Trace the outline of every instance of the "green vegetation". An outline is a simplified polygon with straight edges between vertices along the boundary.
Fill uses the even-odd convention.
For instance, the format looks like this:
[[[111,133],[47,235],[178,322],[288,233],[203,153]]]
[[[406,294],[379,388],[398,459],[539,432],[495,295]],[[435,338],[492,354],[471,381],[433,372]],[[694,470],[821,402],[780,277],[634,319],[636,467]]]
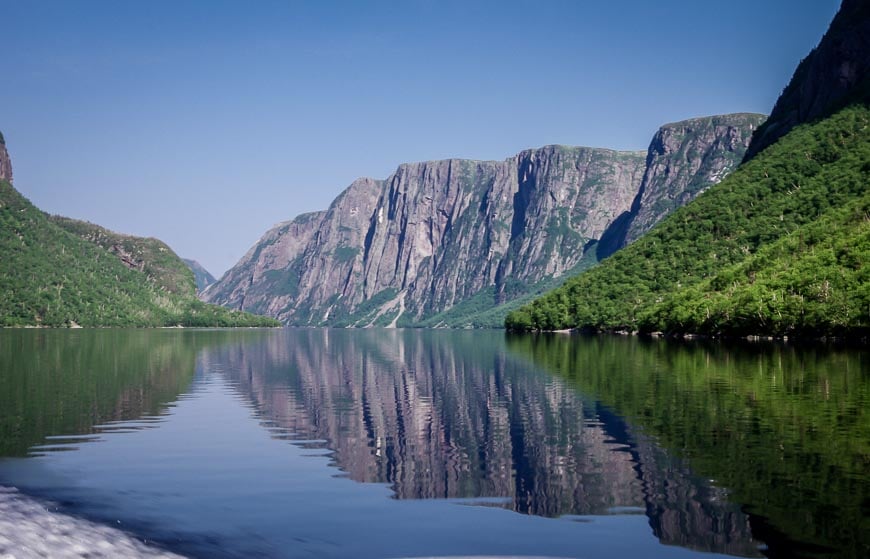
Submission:
[[[354,259],[360,253],[360,249],[356,247],[340,246],[335,249],[333,254],[334,258],[337,262],[348,262]]]
[[[158,239],[138,237],[116,233],[95,224],[60,216],[49,216],[49,220],[63,229],[112,253],[130,268],[142,272],[161,289],[178,295],[195,296],[195,285],[190,282],[192,272],[186,264],[172,251],[170,247]]]
[[[779,336],[792,335],[811,337],[857,335],[864,337],[870,335],[867,314],[870,307],[870,246],[870,193],[827,214],[822,218],[763,248],[739,264],[728,268],[697,285],[681,290],[657,307],[656,313],[640,324],[643,330],[681,333],[690,332],[713,335],[738,335],[748,332],[763,332]]]
[[[277,321],[206,304],[196,299],[193,275],[170,249],[158,241],[121,236],[91,224],[60,218],[51,218],[35,207],[6,181],[0,181],[0,252],[3,256],[0,265],[0,326],[157,326],[277,326]]]
[[[397,327],[415,327],[434,328],[432,327],[491,329],[502,328],[508,314],[533,300],[548,291],[558,287],[568,278],[598,264],[594,242],[587,249],[585,254],[577,264],[564,274],[556,278],[551,277],[532,284],[528,284],[510,279],[506,281],[501,294],[496,293],[496,287],[488,287],[447,310],[415,322],[399,319]]]
[[[331,326],[338,327],[363,326],[370,324],[378,317],[377,314],[382,306],[395,298],[398,294],[398,289],[394,288],[387,288],[377,293],[370,298],[361,303],[352,313],[348,314],[340,309],[333,309],[337,319],[331,322]]]
[[[552,330],[570,328],[601,330],[653,330],[738,335],[835,335],[866,336],[870,328],[867,271],[860,269],[868,254],[867,184],[870,177],[870,108],[859,103],[817,123],[798,127],[690,204],[678,210],[647,235],[588,272],[569,280],[560,288],[509,314],[504,324],[511,330]]]

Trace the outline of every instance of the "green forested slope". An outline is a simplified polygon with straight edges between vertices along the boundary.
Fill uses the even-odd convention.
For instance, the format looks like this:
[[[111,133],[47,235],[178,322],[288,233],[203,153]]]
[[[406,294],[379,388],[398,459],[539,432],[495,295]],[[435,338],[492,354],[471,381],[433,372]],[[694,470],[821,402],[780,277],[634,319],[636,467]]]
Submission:
[[[870,335],[868,312],[870,308],[870,192],[843,207],[828,212],[820,219],[763,248],[736,266],[726,268],[710,279],[680,291],[657,306],[641,324],[641,329],[685,333],[689,332],[717,335],[736,335],[758,332],[775,335],[826,336],[852,335],[865,337]]]
[[[202,303],[189,294],[194,292],[192,275],[188,271],[183,278],[166,273],[164,262],[156,262],[153,275],[126,266],[117,255],[62,228],[15,190],[8,182],[0,180],[0,326],[17,326],[28,325],[61,326],[74,323],[84,326],[254,326],[276,325],[275,321]],[[82,228],[93,230],[91,224],[83,224]],[[178,281],[170,285],[170,278]]]
[[[60,216],[48,216],[52,222],[67,231],[110,252],[132,269],[142,272],[160,289],[183,296],[195,296],[196,291],[193,273],[185,263],[174,252],[170,247],[158,239],[120,234],[91,223]]]
[[[635,330],[640,328],[737,334],[829,333],[860,334],[870,326],[869,310],[866,304],[866,273],[861,268],[867,237],[860,213],[870,177],[870,108],[859,103],[815,124],[798,127],[693,202],[675,212],[651,232],[590,271],[570,280],[558,289],[510,314],[504,323],[512,330],[581,328]],[[834,295],[815,297],[803,311],[793,303],[825,289],[826,273],[840,269],[840,263],[856,262],[855,269],[837,276]],[[822,231],[829,236],[818,249],[832,254],[835,262],[820,263],[814,252],[802,253],[807,244],[806,236]],[[761,318],[747,321],[760,303],[752,297],[763,292],[758,277],[781,290],[779,299],[762,294]],[[700,309],[700,301],[717,298],[723,304],[710,310],[717,317],[706,319],[707,307]],[[777,271],[786,261],[792,262],[786,276]],[[742,273],[745,278],[726,288],[730,278]],[[796,314],[800,321],[774,317]],[[696,286],[692,293],[682,291]]]

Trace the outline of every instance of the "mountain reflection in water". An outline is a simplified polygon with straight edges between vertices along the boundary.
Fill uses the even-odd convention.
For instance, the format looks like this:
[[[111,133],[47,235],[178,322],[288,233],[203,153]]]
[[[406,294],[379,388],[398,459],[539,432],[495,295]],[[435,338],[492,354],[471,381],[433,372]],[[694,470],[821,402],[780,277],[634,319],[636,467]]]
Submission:
[[[767,345],[680,343],[624,337],[508,336],[499,331],[211,330],[0,331],[0,484],[18,487],[22,495],[59,502],[60,512],[112,525],[181,553],[212,557],[383,557],[433,555],[531,555],[617,557],[632,553],[663,558],[700,556],[702,552],[749,556],[855,559],[870,556],[870,377],[867,351]]]
[[[325,441],[322,445],[335,450],[334,461],[353,481],[390,483],[398,499],[487,499],[492,506],[506,506],[518,512],[544,516],[645,513],[661,542],[707,551],[758,557],[746,515],[727,499],[727,491],[700,479],[612,412],[552,376],[530,371],[528,365],[505,354],[503,333],[458,333],[411,331],[298,330],[289,337],[275,336],[252,343],[223,345],[202,351],[205,369],[219,363],[227,376],[250,398],[268,426],[276,429],[276,436]]]

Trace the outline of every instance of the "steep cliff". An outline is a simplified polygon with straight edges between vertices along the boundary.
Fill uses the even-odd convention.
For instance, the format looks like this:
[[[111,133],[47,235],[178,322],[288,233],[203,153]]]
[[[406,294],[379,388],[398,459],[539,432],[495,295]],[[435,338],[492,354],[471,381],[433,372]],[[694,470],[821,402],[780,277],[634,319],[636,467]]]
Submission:
[[[0,135],[0,180],[5,180],[12,184],[13,180],[11,161],[6,148],[5,140],[1,132]]]
[[[870,102],[870,4],[865,0],[843,0],[839,11],[833,20],[829,29],[818,45],[798,66],[790,82],[777,101],[767,122],[759,128],[745,157],[749,160],[800,124],[812,122],[827,117],[847,105],[857,101]]]
[[[274,227],[220,281],[202,293],[203,300],[272,316],[288,324],[375,325],[386,326],[419,324],[461,304],[463,311],[472,314],[529,293],[534,286],[558,278],[590,261],[590,249],[604,239],[610,253],[622,246],[631,235],[640,235],[660,218],[727,174],[741,159],[752,131],[764,118],[758,115],[730,115],[685,121],[662,128],[647,153],[580,147],[550,146],[524,151],[504,161],[446,160],[402,165],[386,180],[359,179],[343,192],[325,212],[304,215]]]
[[[738,166],[751,140],[753,132],[765,122],[766,116],[758,114],[733,114],[727,115],[692,119],[662,126],[655,135],[648,150],[646,171],[629,215],[623,223],[617,223],[605,236],[598,249],[599,257],[604,257],[638,239],[672,211],[691,201],[707,188],[718,183]]]

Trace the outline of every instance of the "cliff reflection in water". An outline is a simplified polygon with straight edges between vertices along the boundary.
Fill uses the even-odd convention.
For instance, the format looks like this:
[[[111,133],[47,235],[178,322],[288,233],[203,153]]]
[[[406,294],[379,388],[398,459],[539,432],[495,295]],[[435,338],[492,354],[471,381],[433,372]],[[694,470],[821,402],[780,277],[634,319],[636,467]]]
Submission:
[[[443,498],[475,500],[529,514],[549,516],[643,512],[648,515],[654,533],[665,543],[730,554],[759,555],[745,515],[727,499],[726,492],[701,480],[617,416],[557,378],[530,369],[529,365],[506,354],[503,334],[474,332],[290,330],[263,338],[203,350],[204,369],[220,370],[251,398],[266,424],[274,428],[277,436],[321,440],[335,452],[335,463],[355,481],[390,483],[399,499]]]
[[[870,354],[864,349],[767,344],[683,343],[617,337],[515,336],[507,341],[512,354],[529,360],[620,414],[625,420],[656,439],[657,444],[680,454],[697,474],[716,479],[749,514],[753,535],[766,544],[765,556],[776,558],[816,557],[854,559],[870,557],[870,369]]]

